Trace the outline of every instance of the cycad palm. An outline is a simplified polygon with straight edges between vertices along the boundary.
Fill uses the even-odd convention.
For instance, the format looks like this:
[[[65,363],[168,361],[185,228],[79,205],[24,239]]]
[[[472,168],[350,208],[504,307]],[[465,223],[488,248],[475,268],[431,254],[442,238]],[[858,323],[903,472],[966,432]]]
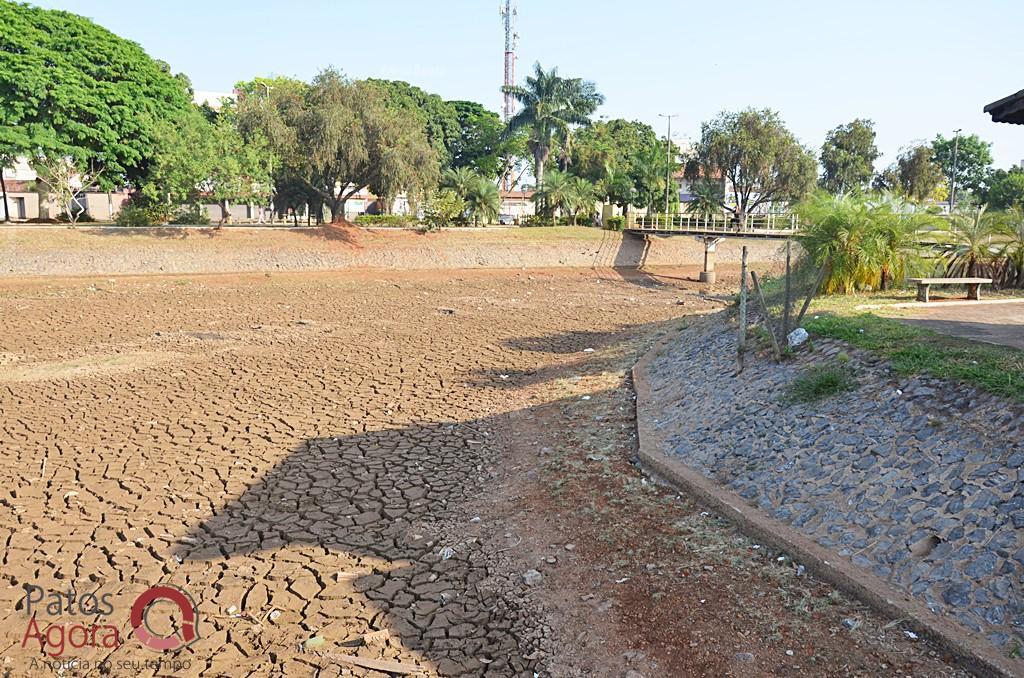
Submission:
[[[500,210],[501,200],[498,188],[494,183],[480,176],[476,176],[476,180],[471,184],[464,198],[465,202],[467,215],[472,218],[475,224],[479,224],[481,220],[485,223],[489,223],[496,219]]]
[[[553,142],[557,137],[567,141],[571,126],[587,124],[590,116],[604,100],[594,83],[577,78],[566,79],[559,76],[555,67],[545,72],[539,63],[534,66],[534,74],[527,77],[525,86],[507,86],[502,89],[514,97],[522,108],[509,120],[508,127],[509,134],[524,128],[529,131],[528,146],[534,157],[536,178],[539,187],[544,184],[544,169],[550,155]]]
[[[469,193],[479,180],[479,176],[474,171],[468,167],[460,167],[458,168],[449,168],[443,173],[441,181],[441,187],[450,189],[461,199],[465,199]]]
[[[596,191],[594,185],[582,177],[573,176],[568,181],[568,194],[566,206],[572,217],[572,224],[576,225],[577,221],[577,217],[580,213],[589,214],[593,208],[596,201]]]
[[[949,225],[945,235],[946,245],[945,256],[948,260],[947,274],[958,276],[975,277],[985,272],[998,255],[998,246],[995,240],[1001,228],[998,216],[987,211],[986,206],[956,211],[950,215]]]
[[[816,265],[830,267],[823,286],[825,292],[848,294],[860,288],[873,286],[879,278],[882,262],[882,240],[873,229],[874,217],[871,207],[865,199],[848,195],[835,196],[823,191],[818,191],[799,205],[797,211],[804,225],[797,239]]]
[[[1024,287],[1024,209],[1019,204],[1011,207],[1007,210],[1000,228],[1001,235],[1006,239],[1001,248],[1001,253],[1009,262],[1013,270],[1009,273],[1007,282],[1016,287]]]
[[[558,209],[568,210],[572,200],[572,189],[569,175],[556,169],[552,169],[549,173],[546,181],[538,189],[535,194],[535,200],[538,204],[538,208],[544,213],[551,215]]]

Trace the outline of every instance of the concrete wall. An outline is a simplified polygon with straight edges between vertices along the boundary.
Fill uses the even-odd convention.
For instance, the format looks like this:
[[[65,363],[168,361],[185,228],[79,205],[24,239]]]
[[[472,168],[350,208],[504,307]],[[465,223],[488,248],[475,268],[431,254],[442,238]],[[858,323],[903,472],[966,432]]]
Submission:
[[[7,206],[12,220],[20,220],[37,218],[39,215],[39,195],[33,192],[8,192]],[[0,219],[3,219],[3,206],[0,204]]]

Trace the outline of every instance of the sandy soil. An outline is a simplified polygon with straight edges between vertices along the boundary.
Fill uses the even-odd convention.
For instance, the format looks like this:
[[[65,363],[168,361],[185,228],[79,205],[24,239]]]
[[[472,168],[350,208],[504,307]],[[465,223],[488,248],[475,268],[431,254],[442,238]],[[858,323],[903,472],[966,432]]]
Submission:
[[[109,658],[114,675],[389,675],[371,668],[386,660],[426,675],[680,676],[701,675],[942,675],[954,672],[927,646],[798,571],[797,565],[740,536],[728,523],[643,477],[631,463],[635,445],[633,399],[625,372],[643,349],[681,316],[717,308],[729,282],[710,290],[686,280],[693,270],[655,275],[565,271],[440,271],[6,280],[0,283],[0,486],[2,669],[8,675],[44,675],[43,653],[56,647],[27,640],[26,586],[110,595],[111,615],[36,612],[42,625],[82,622],[116,625],[127,643],[114,649],[67,649],[82,662],[63,675],[101,675],[83,664]],[[127,611],[138,594],[157,582],[178,585],[198,604],[199,640],[172,656],[182,663],[174,670],[121,663],[161,658],[131,638]],[[159,607],[148,620],[156,633],[170,635],[176,616]]]

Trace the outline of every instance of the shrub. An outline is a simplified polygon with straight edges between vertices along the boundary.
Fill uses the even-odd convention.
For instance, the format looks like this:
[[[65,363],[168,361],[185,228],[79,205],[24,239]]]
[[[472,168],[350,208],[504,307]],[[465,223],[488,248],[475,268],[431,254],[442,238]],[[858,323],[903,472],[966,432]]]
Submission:
[[[411,227],[415,225],[416,221],[415,217],[411,215],[383,214],[364,214],[356,217],[354,224],[365,227],[382,227],[405,228]]]
[[[787,387],[786,401],[808,403],[851,390],[856,387],[856,382],[848,372],[839,368],[832,366],[819,365],[808,369]]]
[[[556,225],[553,218],[549,216],[536,214],[525,216],[521,221],[521,225],[527,227],[548,227]]]
[[[626,218],[622,216],[611,216],[605,220],[605,226],[606,230],[621,231],[624,229],[626,222]]]
[[[194,204],[180,208],[171,219],[169,223],[177,225],[210,225],[210,219],[207,211],[202,205]]]
[[[169,208],[161,204],[143,205],[128,201],[123,204],[115,217],[115,222],[118,226],[131,227],[143,227],[158,224],[167,223],[169,216]]]
[[[426,203],[424,207],[424,221],[426,230],[432,230],[449,226],[457,219],[462,216],[464,209],[464,202],[452,189],[442,189],[434,194]]]

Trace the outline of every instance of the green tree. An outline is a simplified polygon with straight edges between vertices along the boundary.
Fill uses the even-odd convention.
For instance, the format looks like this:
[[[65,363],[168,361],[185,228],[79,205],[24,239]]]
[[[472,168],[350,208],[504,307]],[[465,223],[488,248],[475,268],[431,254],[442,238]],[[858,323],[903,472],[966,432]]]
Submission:
[[[649,207],[660,203],[664,196],[668,160],[664,141],[659,140],[652,127],[641,122],[618,119],[600,121],[580,130],[575,139],[572,155],[571,172],[603,187],[600,193],[627,211],[630,204],[640,207]],[[671,158],[678,157],[679,150],[673,145]]]
[[[456,107],[450,102],[445,101],[438,95],[429,93],[404,81],[369,79],[365,82],[381,91],[387,106],[399,112],[403,115],[412,116],[419,120],[428,142],[435,152],[442,168],[452,166],[452,149],[458,142],[463,132]]]
[[[358,81],[351,82],[333,68],[319,73],[306,91],[271,100],[271,105],[255,113],[249,111],[244,114],[251,117],[245,128],[264,130],[277,159],[281,162],[280,172],[309,188],[314,213],[322,205],[328,206],[335,221],[342,221],[346,202],[362,189],[369,189],[387,205],[404,190],[413,203],[437,185],[439,170],[438,154],[428,141],[422,120],[388,104],[380,86]]]
[[[501,205],[501,199],[497,185],[487,178],[476,176],[464,197],[465,213],[477,225],[482,222],[490,223],[497,219]]]
[[[459,134],[450,141],[448,148],[451,158],[451,168],[468,167],[484,177],[498,179],[504,164],[502,159],[509,149],[509,141],[503,137],[504,125],[497,114],[475,102],[465,101],[451,101],[459,126]]]
[[[746,109],[738,112],[723,112],[711,121],[703,123],[701,138],[694,149],[695,161],[690,169],[691,175],[707,177],[721,176],[727,179],[734,205],[726,207],[744,224],[747,216],[760,205],[798,200],[812,188],[816,175],[816,162],[810,151],[803,147],[785,127],[776,112],[769,110]]]
[[[918,202],[933,198],[943,182],[942,170],[932,159],[931,147],[919,144],[902,150],[894,163],[876,178],[874,183],[875,189],[891,191]]]
[[[1009,170],[996,169],[990,176],[988,181],[987,202],[993,209],[1005,209],[1017,204],[1024,204],[1024,167],[1014,166]]]
[[[823,170],[820,182],[821,186],[832,193],[841,193],[866,188],[874,174],[873,162],[880,156],[875,141],[874,123],[870,120],[856,119],[852,122],[837,127],[829,131],[821,149],[820,160]]]
[[[220,205],[222,213],[220,223],[229,222],[231,202],[263,201],[270,193],[270,154],[266,143],[258,136],[245,140],[227,116],[220,116],[213,122],[209,121],[198,108],[182,117],[174,125],[166,125],[157,136],[156,153],[149,179],[142,192],[153,201],[185,202],[194,203],[205,197],[212,199]]]
[[[556,139],[565,137],[572,127],[589,124],[590,115],[604,102],[604,97],[598,92],[594,83],[577,78],[563,78],[558,75],[557,67],[545,72],[539,63],[534,66],[534,74],[527,77],[525,86],[506,86],[502,90],[511,94],[520,105],[520,110],[509,120],[507,134],[524,129],[528,131],[527,145],[534,158],[534,173],[539,187],[543,185],[545,167]]]
[[[69,158],[77,166],[91,168],[105,187],[140,179],[146,173],[154,145],[154,131],[161,122],[175,119],[191,106],[187,79],[172,77],[166,65],[151,58],[136,44],[121,38],[82,17],[67,12],[42,9],[25,4],[2,2],[0,6],[0,151],[33,158]]]
[[[976,135],[961,136],[958,141],[946,138],[940,133],[932,143],[933,161],[939,165],[943,175],[947,180],[951,180],[954,171],[953,160],[954,152],[956,156],[956,182],[957,190],[965,189],[976,195],[984,193],[993,160],[991,153],[991,143],[983,141]]]

